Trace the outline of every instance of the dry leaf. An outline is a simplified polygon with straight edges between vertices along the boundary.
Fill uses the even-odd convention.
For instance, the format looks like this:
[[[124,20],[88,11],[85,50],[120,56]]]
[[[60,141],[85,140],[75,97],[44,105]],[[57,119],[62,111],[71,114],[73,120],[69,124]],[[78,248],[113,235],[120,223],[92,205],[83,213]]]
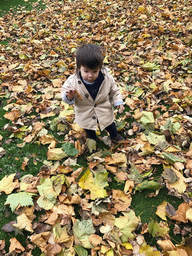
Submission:
[[[183,204],[180,204],[177,211],[176,210],[177,215],[174,215],[170,217],[170,219],[175,220],[179,222],[187,223],[188,221],[186,217],[186,213],[189,207],[189,205],[185,203],[181,203]]]
[[[167,202],[165,201],[163,201],[157,208],[156,214],[162,219],[166,221],[167,220],[166,215],[166,210]]]
[[[0,191],[2,191],[6,193],[6,194],[10,194],[15,188],[19,187],[19,183],[18,180],[13,181],[16,174],[15,173],[8,176],[5,176],[0,182]]]
[[[32,226],[32,221],[24,214],[26,213],[22,213],[21,215],[17,217],[17,223],[12,225],[17,228],[22,230],[23,229],[32,233],[34,232]]]
[[[32,242],[36,244],[41,250],[42,252],[46,252],[47,242],[51,234],[51,232],[42,232],[44,233],[36,234],[35,234],[30,237],[31,241]]]
[[[100,236],[95,234],[91,234],[89,237],[89,242],[95,247],[101,244],[102,240],[102,236],[101,238]]]
[[[13,252],[20,253],[24,251],[25,251],[25,249],[21,244],[16,238],[11,238],[10,240],[9,253]]]
[[[171,241],[172,240],[158,240],[157,242],[160,247],[161,247],[163,251],[170,251],[175,250],[176,247],[174,245]]]
[[[118,190],[112,190],[112,195],[114,202],[114,208],[118,211],[127,211],[129,207],[131,204],[132,198],[130,194],[126,194],[122,191]]]
[[[173,183],[169,184],[167,182],[167,186],[168,188],[172,188],[176,189],[179,193],[184,193],[187,187],[187,185],[186,185],[184,176],[177,170],[172,168],[176,174],[179,179],[179,180]]]

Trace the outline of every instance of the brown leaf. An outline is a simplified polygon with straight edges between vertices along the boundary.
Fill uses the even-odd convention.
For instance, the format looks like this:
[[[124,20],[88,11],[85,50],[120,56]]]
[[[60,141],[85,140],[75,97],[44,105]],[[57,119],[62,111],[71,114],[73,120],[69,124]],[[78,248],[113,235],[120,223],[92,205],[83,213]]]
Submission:
[[[118,190],[112,190],[112,196],[114,203],[114,208],[118,211],[127,211],[129,207],[131,204],[132,198],[130,194],[126,194],[122,191]]]
[[[95,234],[91,234],[89,237],[89,242],[95,247],[101,244],[102,240],[102,236],[101,238],[100,236]]]
[[[10,222],[6,224],[1,228],[4,232],[8,232],[9,233],[14,231],[15,229],[13,226],[13,224],[16,224],[16,221],[10,221]]]
[[[81,203],[81,199],[79,195],[75,194],[77,195],[72,196],[68,196],[60,195],[59,197],[59,201],[65,204],[70,205],[75,204],[79,204]]]
[[[42,252],[46,252],[47,250],[46,251],[47,246],[47,242],[51,234],[51,232],[42,232],[44,233],[36,234],[35,234],[30,237],[31,241],[32,242],[36,244],[41,250]]]
[[[4,117],[14,122],[15,121],[21,116],[19,115],[21,115],[19,110],[13,110],[10,112],[5,114]]]
[[[132,193],[132,189],[133,189],[135,185],[134,186],[134,182],[128,179],[127,181],[126,179],[124,190],[125,195],[127,192]]]
[[[174,244],[170,241],[172,240],[158,240],[157,242],[160,247],[161,247],[163,251],[173,251],[175,248]]]
[[[128,174],[122,171],[117,173],[116,172],[116,176],[119,180],[123,181],[126,181],[128,178]]]
[[[20,253],[24,251],[25,251],[25,249],[21,244],[16,238],[11,238],[10,241],[9,253],[14,252]]]
[[[177,215],[177,214],[173,206],[169,203],[168,202],[165,208],[166,208],[166,213],[171,217],[175,215]]]
[[[23,230],[21,229],[25,229],[25,230],[30,232],[33,233],[32,222],[25,214],[26,213],[22,213],[21,215],[17,217],[17,223],[12,225],[17,228]]]
[[[61,246],[58,245],[60,244],[49,244],[48,246],[47,244],[46,250],[46,254],[47,256],[51,256],[58,255],[61,251],[62,250]]]
[[[0,240],[0,251],[2,251],[5,247],[5,238],[4,240]]]
[[[186,164],[186,168],[190,170],[192,170],[192,160],[188,160]]]
[[[177,211],[175,212],[178,214],[169,217],[173,220],[179,221],[177,222],[181,223],[179,222],[187,223],[188,221],[186,217],[186,211],[188,210],[189,206],[189,205],[185,203],[181,203],[183,204],[180,204]]]

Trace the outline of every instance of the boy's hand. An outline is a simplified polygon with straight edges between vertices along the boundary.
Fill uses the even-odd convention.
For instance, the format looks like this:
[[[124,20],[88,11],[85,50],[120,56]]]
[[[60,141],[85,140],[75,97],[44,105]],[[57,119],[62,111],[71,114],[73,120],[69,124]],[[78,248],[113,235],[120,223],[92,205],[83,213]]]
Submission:
[[[75,90],[70,90],[66,92],[66,95],[69,100],[72,100],[75,96]]]
[[[124,105],[120,105],[116,107],[118,110],[120,114],[122,114],[125,108]]]

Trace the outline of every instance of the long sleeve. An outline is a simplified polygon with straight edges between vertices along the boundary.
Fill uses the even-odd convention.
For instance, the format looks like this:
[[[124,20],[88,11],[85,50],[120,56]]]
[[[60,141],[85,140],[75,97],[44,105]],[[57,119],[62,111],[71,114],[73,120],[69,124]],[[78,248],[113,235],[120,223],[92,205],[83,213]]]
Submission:
[[[71,100],[68,99],[66,95],[66,91],[71,90],[69,89],[74,89],[72,85],[72,81],[71,81],[74,76],[75,75],[71,75],[65,82],[62,87],[61,90],[61,94],[63,102],[64,101],[68,104],[74,104],[75,100],[75,97]]]
[[[121,105],[123,105],[124,104],[122,94],[121,94],[119,89],[114,79],[111,75],[109,75],[111,80],[111,84],[110,97],[112,102],[115,107]]]

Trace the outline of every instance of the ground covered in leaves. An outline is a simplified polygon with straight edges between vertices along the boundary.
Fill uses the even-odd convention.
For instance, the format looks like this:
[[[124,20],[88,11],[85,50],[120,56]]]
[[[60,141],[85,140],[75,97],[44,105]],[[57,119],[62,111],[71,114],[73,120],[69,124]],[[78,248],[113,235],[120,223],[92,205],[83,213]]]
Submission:
[[[0,151],[1,171],[0,175],[1,207],[1,220],[0,255],[82,255],[145,255],[149,256],[170,255],[192,255],[192,151],[191,138],[192,116],[191,65],[192,25],[191,18],[192,12],[190,1],[93,1],[51,1],[47,0],[45,10],[39,11],[37,2],[32,11],[21,10],[14,14],[7,14],[0,18],[0,41],[5,43],[0,45],[0,72],[1,122]],[[74,123],[74,109],[61,101],[60,90],[63,83],[75,69],[75,48],[82,43],[95,43],[106,47],[105,64],[114,76],[123,94],[126,108],[122,114],[116,113],[119,132],[124,136],[125,141],[117,145],[111,144],[107,134],[98,132],[100,140],[97,145],[91,140],[86,140],[83,130]],[[155,212],[156,219],[149,215],[154,203],[158,202]],[[14,220],[5,223],[7,215]],[[145,218],[143,212],[148,212],[148,219]],[[153,203],[145,205],[146,199]],[[180,237],[180,241],[175,238]]]

